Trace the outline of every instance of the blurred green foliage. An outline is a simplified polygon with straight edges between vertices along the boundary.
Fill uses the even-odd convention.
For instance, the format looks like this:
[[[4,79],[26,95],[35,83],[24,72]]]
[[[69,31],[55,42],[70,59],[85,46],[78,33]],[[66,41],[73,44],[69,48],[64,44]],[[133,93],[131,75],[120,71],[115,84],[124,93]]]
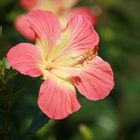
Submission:
[[[95,27],[99,34],[100,38],[100,45],[99,55],[111,64],[114,72],[115,82],[115,86],[111,94],[106,99],[96,102],[90,101],[84,98],[78,93],[78,97],[82,105],[81,109],[66,119],[59,121],[50,120],[39,111],[37,104],[37,98],[40,85],[42,81],[39,78],[37,79],[30,78],[19,74],[14,70],[10,70],[5,61],[7,51],[14,45],[20,42],[28,41],[19,34],[15,29],[13,24],[16,16],[24,12],[24,11],[17,0],[0,0],[0,24],[2,27],[2,34],[0,37],[0,107],[0,140],[20,140],[24,139],[35,140],[140,140],[140,67],[139,63],[140,59],[140,43],[139,39],[140,35],[140,0],[81,0],[78,6],[83,6],[87,5],[93,8],[99,16]],[[1,26],[0,31],[1,33]]]

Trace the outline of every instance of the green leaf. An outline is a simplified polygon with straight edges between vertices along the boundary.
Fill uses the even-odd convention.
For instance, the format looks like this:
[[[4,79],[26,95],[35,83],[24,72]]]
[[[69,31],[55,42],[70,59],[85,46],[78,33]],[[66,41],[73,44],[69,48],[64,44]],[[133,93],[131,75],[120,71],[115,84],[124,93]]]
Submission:
[[[3,61],[0,60],[0,77],[1,79],[4,75],[4,68]]]
[[[5,69],[10,69],[10,65],[7,59],[8,58],[3,58],[2,61],[4,65]]]
[[[33,118],[31,124],[30,125],[26,130],[23,135],[24,139],[28,139],[29,138],[33,135],[42,127],[49,121],[49,118],[41,112],[38,112]]]
[[[89,127],[83,124],[79,126],[80,133],[81,133],[85,140],[94,140],[94,137],[92,132]]]

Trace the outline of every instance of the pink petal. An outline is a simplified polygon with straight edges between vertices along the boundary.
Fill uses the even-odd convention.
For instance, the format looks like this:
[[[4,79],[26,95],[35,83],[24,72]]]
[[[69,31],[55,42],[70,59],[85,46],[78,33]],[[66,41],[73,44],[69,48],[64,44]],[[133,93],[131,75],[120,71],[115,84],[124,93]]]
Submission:
[[[72,78],[74,82],[76,87],[78,88],[79,92],[87,98],[91,100],[97,100],[105,98],[110,92],[112,89],[114,85],[113,74],[112,70],[109,64],[101,59],[100,57],[96,56],[91,62],[90,64],[82,68],[78,68],[75,72]]]
[[[40,0],[19,0],[21,5],[22,5],[23,9],[24,7],[25,9],[30,11],[31,10],[35,8],[36,6],[37,8],[38,2]]]
[[[33,11],[28,14],[29,18],[28,20],[30,24],[30,26],[34,31],[36,34],[38,38],[43,39],[47,39],[48,43],[48,46],[51,46],[59,39],[61,31],[59,22],[56,16],[51,13],[47,11],[39,10],[35,10]]]
[[[80,107],[80,105],[76,97],[75,89],[74,89],[73,85],[69,85],[69,87],[64,87],[64,86],[53,79],[51,78],[50,78],[43,82],[43,84],[41,86],[39,94],[38,103],[39,107],[45,114],[51,118],[56,119],[61,119],[65,118],[72,113],[78,111]]]
[[[76,15],[76,14],[80,15],[87,16],[90,21],[91,21],[94,26],[96,22],[96,16],[93,10],[88,7],[77,7],[73,9],[71,15]]]
[[[35,35],[34,31],[30,28],[30,25],[27,20],[28,18],[29,17],[25,14],[26,15],[22,15],[16,18],[15,23],[14,23],[17,30],[25,37],[30,40],[34,40],[35,39]]]
[[[7,55],[7,58],[11,66],[18,71],[23,74],[28,75],[32,77],[40,76],[42,73],[40,69],[39,70],[39,66],[41,59],[40,52],[38,48],[35,46],[31,44],[27,43],[21,43],[17,45],[10,49]]]
[[[69,53],[73,55],[80,55],[86,52],[89,48],[93,48],[97,46],[99,41],[99,37],[95,30],[94,29],[91,22],[90,21],[86,16],[78,15],[74,15],[70,20],[67,25],[64,31],[65,32],[71,32],[71,37],[69,41],[66,46],[65,51],[66,55],[68,53],[69,55]]]

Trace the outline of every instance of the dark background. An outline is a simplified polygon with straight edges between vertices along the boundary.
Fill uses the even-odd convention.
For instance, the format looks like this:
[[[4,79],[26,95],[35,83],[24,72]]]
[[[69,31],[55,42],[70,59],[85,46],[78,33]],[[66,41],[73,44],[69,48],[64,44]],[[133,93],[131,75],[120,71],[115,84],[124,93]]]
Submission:
[[[13,70],[3,69],[7,67],[5,57],[8,50],[13,46],[21,42],[30,42],[22,37],[14,28],[13,24],[16,17],[25,11],[20,5],[17,0],[0,0],[0,25],[2,25],[2,34],[0,37],[0,79],[1,77],[0,86],[0,140],[20,140],[24,139],[35,140],[140,140],[140,0],[82,0],[77,6],[83,6],[87,5],[94,9],[100,15],[97,19],[97,23],[95,27],[100,37],[100,45],[99,55],[110,63],[114,72],[115,82],[115,86],[110,95],[106,99],[96,102],[87,100],[78,93],[78,97],[83,107],[77,112],[71,115],[66,119],[59,121],[50,120],[39,111],[37,104],[37,99],[39,87],[42,82],[39,78],[31,78],[20,74]]]

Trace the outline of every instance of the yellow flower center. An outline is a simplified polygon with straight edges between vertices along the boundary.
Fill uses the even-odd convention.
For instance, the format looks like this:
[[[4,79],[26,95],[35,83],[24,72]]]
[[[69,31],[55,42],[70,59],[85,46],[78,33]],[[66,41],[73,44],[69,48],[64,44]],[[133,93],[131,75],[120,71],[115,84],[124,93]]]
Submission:
[[[84,67],[85,66],[97,55],[97,51],[98,47],[97,46],[93,48],[89,48],[84,54],[78,55],[76,51],[72,51],[71,48],[71,44],[68,43],[72,40],[71,36],[71,32],[67,31],[68,32],[63,32],[60,39],[55,45],[56,46],[48,47],[48,43],[49,44],[46,40],[37,40],[36,46],[39,48],[42,55],[42,59],[40,65],[43,75],[43,79],[46,79],[48,75],[54,75],[62,79],[67,79],[70,77],[70,73],[69,72],[71,69]]]

